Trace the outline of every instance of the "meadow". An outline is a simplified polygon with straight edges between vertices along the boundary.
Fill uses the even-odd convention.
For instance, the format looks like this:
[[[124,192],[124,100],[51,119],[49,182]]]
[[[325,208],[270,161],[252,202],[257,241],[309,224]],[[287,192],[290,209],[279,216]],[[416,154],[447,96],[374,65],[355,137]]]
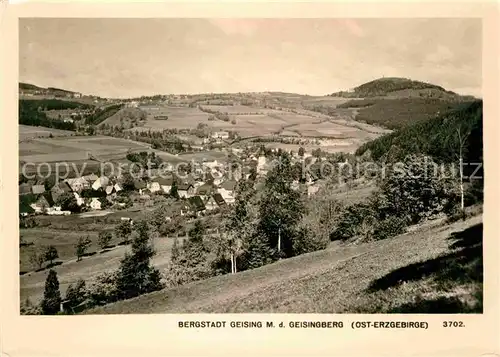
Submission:
[[[444,227],[440,221],[420,225],[410,232],[393,238],[360,245],[344,245],[335,242],[327,249],[284,260],[259,268],[235,274],[224,275],[174,288],[160,291],[86,311],[86,314],[197,313],[340,313],[442,312],[455,313],[466,311],[482,313],[482,216],[480,215]],[[471,301],[470,294],[476,297]]]
[[[70,136],[75,135],[75,132],[66,130],[62,130],[53,128],[40,127],[24,125],[19,124],[18,127],[19,140],[23,141],[34,138],[40,138],[49,137],[50,135],[55,136]]]
[[[124,139],[100,136],[94,136],[90,137],[84,136],[72,136],[70,137],[38,138],[28,141],[24,141],[19,144],[19,160],[32,163],[45,162],[49,163],[52,162],[79,161],[88,159],[88,153],[98,156],[117,155],[125,157],[127,150],[136,150],[148,148],[148,145]]]

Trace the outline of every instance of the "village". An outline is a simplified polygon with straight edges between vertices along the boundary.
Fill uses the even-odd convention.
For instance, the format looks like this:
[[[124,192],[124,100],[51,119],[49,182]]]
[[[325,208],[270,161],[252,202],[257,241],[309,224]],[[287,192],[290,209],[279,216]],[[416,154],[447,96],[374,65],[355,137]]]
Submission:
[[[238,182],[247,179],[253,174],[256,178],[255,182],[256,188],[264,185],[266,175],[273,165],[272,155],[276,153],[277,149],[270,149],[268,157],[262,152],[249,153],[251,149],[226,149],[222,152],[230,153],[231,160],[203,160],[199,163],[193,162],[174,165],[163,162],[160,168],[144,168],[139,172],[136,167],[133,172],[115,172],[108,174],[99,174],[98,170],[94,173],[72,178],[61,179],[53,184],[46,178],[28,180],[19,185],[20,205],[20,217],[46,215],[99,215],[108,214],[118,210],[126,210],[131,207],[137,208],[152,207],[159,202],[165,202],[157,197],[175,198],[164,220],[168,221],[176,217],[197,217],[223,208],[234,203]],[[301,184],[297,179],[291,185],[295,190],[304,189],[308,196],[317,192],[321,182],[310,177]],[[314,162],[315,158],[309,153],[292,153],[292,164],[301,164]],[[212,133],[211,140],[216,139],[218,143],[229,135],[226,131]],[[142,152],[146,158],[149,153]]]

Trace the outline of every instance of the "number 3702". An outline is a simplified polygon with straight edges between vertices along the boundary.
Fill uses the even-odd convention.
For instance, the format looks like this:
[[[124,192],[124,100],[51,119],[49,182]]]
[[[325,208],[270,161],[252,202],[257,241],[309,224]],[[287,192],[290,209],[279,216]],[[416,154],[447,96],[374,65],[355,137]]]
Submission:
[[[463,321],[443,321],[443,327],[465,327],[465,325]]]

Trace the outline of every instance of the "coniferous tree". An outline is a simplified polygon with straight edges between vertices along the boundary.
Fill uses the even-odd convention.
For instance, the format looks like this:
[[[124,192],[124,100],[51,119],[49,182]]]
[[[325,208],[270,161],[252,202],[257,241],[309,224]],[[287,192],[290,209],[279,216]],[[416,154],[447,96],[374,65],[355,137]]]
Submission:
[[[41,306],[43,314],[49,315],[53,315],[60,311],[61,297],[59,286],[59,282],[57,277],[57,273],[51,269],[48,274],[45,284],[44,297],[42,301]]]
[[[174,180],[171,187],[169,194],[172,197],[176,199],[179,199],[178,189],[177,186],[177,182]]]
[[[132,242],[132,252],[125,255],[121,262],[117,277],[116,285],[118,292],[120,298],[125,299],[134,297],[142,294],[161,289],[163,286],[160,273],[157,269],[151,266],[151,260],[155,253],[149,237],[150,231],[147,222],[141,221],[136,224],[136,235]]]

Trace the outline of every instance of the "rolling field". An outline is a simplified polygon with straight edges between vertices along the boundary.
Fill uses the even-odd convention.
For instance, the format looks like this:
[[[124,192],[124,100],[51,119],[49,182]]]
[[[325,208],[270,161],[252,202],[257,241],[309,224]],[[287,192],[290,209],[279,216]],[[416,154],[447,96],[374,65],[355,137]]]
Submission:
[[[225,275],[171,289],[167,289],[86,311],[86,314],[175,313],[371,313],[398,312],[458,312],[463,311],[482,312],[482,214],[466,220],[443,226],[440,222],[430,222],[400,236],[381,241],[357,245],[332,244],[328,249],[285,260],[260,268],[231,275]]]
[[[202,105],[202,108],[229,114],[230,115],[255,115],[273,114],[279,114],[283,112],[274,109],[253,107],[241,105],[226,106],[222,105]]]
[[[70,257],[70,246],[74,250],[73,246],[81,235],[75,234],[66,239],[68,248],[68,254],[62,264],[52,268],[57,272],[62,296],[64,296],[66,289],[70,283],[74,283],[80,278],[85,279],[88,285],[97,276],[105,272],[116,270],[119,266],[120,262],[124,255],[130,248],[126,246],[117,246],[104,252],[98,252],[95,254],[84,258],[78,263],[75,256]],[[44,285],[48,270],[25,274],[20,276],[20,290],[21,302],[27,298],[34,302],[40,300],[43,296]],[[169,238],[158,238],[153,242],[157,253],[152,261],[155,266],[163,270],[170,261],[171,248],[174,240]],[[97,250],[94,246],[89,249],[89,253]],[[71,245],[71,238],[74,240]]]
[[[201,123],[215,130],[237,131],[241,137],[267,136],[278,133],[283,136],[301,136],[312,137],[316,136],[338,138],[352,138],[357,139],[348,145],[356,145],[374,136],[368,134],[381,134],[388,131],[368,124],[358,123],[353,121],[358,109],[352,108],[336,109],[329,115],[305,109],[296,109],[295,113],[288,110],[279,110],[238,105],[203,105],[202,108],[223,113],[228,113],[231,121],[213,120],[209,121],[208,118],[211,114],[204,112],[197,108],[167,106],[159,103],[157,106],[140,108],[148,115],[145,123],[130,129],[139,131],[148,130],[154,131],[168,129],[194,129]],[[326,102],[335,105],[344,103],[348,100],[341,98],[320,97],[313,100]],[[168,120],[158,120],[153,117],[167,115]]]
[[[147,108],[142,108],[140,109],[147,113],[147,117],[146,121],[142,127],[146,129],[156,130],[173,129],[175,128],[180,129],[191,129],[196,128],[199,123],[203,123],[207,124],[211,122],[208,121],[209,114],[203,112],[196,108],[182,107],[178,107],[158,105],[158,110]],[[160,120],[153,118],[156,116],[164,116],[168,116],[168,120]]]
[[[76,134],[72,131],[62,130],[51,128],[22,125],[18,125],[19,135],[19,140],[21,141],[33,138],[40,138],[49,137],[51,133],[53,136],[71,136]]]
[[[128,149],[132,150],[147,149],[149,145],[124,139],[99,136],[88,137],[84,136],[72,136],[74,137],[41,138],[19,143],[19,160],[32,163],[45,162],[49,163],[54,162],[79,161],[88,159],[88,153],[98,156],[117,155],[124,157]]]

